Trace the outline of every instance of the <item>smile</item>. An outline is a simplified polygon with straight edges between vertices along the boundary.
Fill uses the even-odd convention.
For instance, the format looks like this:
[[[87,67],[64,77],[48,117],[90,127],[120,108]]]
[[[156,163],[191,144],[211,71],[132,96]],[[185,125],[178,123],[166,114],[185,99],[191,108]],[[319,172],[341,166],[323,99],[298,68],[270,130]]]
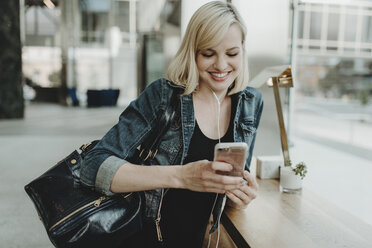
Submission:
[[[211,73],[212,75],[216,77],[221,78],[225,77],[228,73],[226,72],[224,73]]]
[[[229,76],[230,72],[217,73],[215,72],[209,72],[212,78],[217,81],[223,81]]]

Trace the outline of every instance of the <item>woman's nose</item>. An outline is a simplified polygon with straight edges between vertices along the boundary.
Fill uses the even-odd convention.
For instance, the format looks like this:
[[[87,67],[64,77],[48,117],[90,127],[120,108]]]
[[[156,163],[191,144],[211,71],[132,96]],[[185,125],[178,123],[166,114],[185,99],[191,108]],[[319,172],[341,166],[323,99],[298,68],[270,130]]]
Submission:
[[[227,62],[225,58],[223,57],[225,56],[220,56],[218,57],[217,57],[215,62],[214,65],[215,69],[219,70],[220,71],[224,71],[227,67]]]

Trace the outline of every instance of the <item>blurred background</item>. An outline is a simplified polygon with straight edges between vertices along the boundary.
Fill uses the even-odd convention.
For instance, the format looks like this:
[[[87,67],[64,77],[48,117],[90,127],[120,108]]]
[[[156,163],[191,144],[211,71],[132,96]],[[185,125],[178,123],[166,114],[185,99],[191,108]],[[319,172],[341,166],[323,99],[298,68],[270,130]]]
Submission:
[[[102,137],[109,128],[117,122],[119,114],[146,86],[159,77],[165,77],[167,66],[177,50],[189,20],[196,9],[208,1],[204,0],[14,0],[0,2],[0,150],[1,188],[0,247],[51,247],[31,202],[22,187],[70,152],[90,140]],[[267,67],[291,64],[294,78],[294,88],[280,90],[292,161],[305,161],[309,168],[303,185],[367,224],[372,226],[372,193],[370,189],[372,185],[372,0],[268,0],[254,1],[230,0],[240,12],[247,25],[248,31],[246,46],[251,80]],[[281,155],[280,136],[273,91],[262,82],[253,82],[264,95],[265,105],[254,152],[256,156]]]

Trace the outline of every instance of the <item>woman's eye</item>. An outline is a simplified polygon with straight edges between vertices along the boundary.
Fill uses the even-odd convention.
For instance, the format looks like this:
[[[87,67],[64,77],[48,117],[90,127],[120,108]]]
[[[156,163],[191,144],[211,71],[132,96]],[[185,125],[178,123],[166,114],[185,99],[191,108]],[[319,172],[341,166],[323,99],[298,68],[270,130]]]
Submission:
[[[205,57],[207,57],[208,58],[213,56],[213,54],[204,54],[203,52],[202,56]]]
[[[238,53],[235,53],[231,54],[226,54],[230,57],[233,57],[238,55]]]

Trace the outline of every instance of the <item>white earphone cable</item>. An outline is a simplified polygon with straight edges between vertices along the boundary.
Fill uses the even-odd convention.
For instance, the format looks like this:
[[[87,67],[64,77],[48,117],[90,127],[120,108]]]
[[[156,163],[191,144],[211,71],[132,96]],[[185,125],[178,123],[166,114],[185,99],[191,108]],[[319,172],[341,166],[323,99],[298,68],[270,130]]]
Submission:
[[[220,125],[220,107],[221,109],[220,105],[221,103],[218,97],[212,89],[210,89],[212,92],[217,101],[217,115],[218,113],[217,118],[218,116],[217,120],[217,124],[218,138],[220,144],[221,142],[220,138],[221,140]]]
[[[217,125],[218,139],[218,143],[221,143],[221,137],[220,126],[220,122],[221,102],[220,100],[214,91],[210,88],[209,88],[212,92],[214,96],[217,101]],[[218,248],[219,241],[220,237],[220,216],[217,221],[218,228],[217,231],[217,235],[216,248]],[[216,194],[216,196],[214,204],[212,209],[212,213],[215,206],[216,201],[218,197],[218,194]],[[209,234],[208,245],[207,247],[209,248],[210,244],[211,236],[211,234]],[[224,202],[226,198],[224,196]],[[222,204],[224,205],[224,203]]]

